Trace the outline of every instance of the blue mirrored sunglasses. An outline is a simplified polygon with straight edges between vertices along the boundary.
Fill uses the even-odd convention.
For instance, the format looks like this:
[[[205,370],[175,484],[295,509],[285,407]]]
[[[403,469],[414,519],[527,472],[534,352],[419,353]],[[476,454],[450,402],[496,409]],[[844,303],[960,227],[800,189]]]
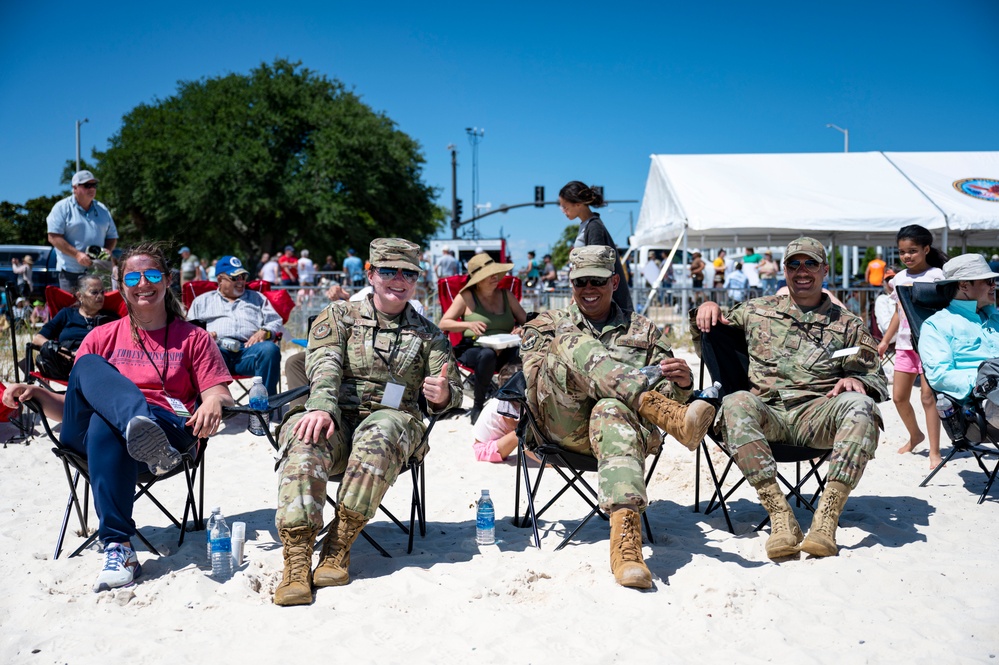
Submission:
[[[155,269],[149,269],[139,272],[140,271],[125,273],[122,279],[125,285],[129,287],[136,287],[140,282],[143,275],[150,284],[156,284],[160,283],[163,277],[163,273],[159,270]]]

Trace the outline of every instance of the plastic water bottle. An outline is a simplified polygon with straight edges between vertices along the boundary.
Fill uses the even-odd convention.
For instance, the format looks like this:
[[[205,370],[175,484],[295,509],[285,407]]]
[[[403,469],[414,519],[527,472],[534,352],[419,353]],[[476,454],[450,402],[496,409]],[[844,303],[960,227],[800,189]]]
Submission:
[[[702,399],[711,400],[716,400],[719,398],[722,387],[721,383],[716,381],[710,386],[697,392],[696,396]]]
[[[209,566],[212,562],[211,539],[211,534],[219,516],[221,515],[221,511],[220,507],[213,507],[212,513],[207,522],[205,531],[206,541],[206,559]]]
[[[231,549],[231,533],[223,515],[219,512],[211,532],[212,578],[220,582],[224,582],[232,578],[233,572]]]
[[[263,383],[262,377],[255,376],[249,392],[249,407],[253,409],[263,412],[259,414],[250,414],[248,428],[252,435],[265,436],[268,425],[268,413],[269,407],[267,390]]]
[[[489,490],[483,490],[477,505],[476,534],[476,542],[480,545],[491,545],[495,543],[495,515],[494,506],[489,494]]]
[[[942,394],[937,397],[936,406],[941,421],[949,437],[954,441],[960,439],[963,434],[961,423],[961,414],[957,409],[953,401]]]

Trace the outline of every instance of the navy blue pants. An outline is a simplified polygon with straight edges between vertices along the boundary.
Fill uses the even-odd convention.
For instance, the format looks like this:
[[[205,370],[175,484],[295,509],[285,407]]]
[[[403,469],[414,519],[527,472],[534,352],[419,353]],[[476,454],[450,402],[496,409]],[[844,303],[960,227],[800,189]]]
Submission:
[[[94,354],[88,354],[78,358],[70,375],[66,394],[60,440],[63,445],[87,458],[94,501],[99,521],[98,537],[105,544],[129,541],[136,531],[132,513],[136,483],[139,473],[149,471],[146,466],[129,456],[124,435],[129,421],[135,416],[147,416],[162,427],[174,447],[183,453],[197,441],[185,428],[183,418],[168,410],[148,403],[139,388],[102,357]]]
[[[261,341],[236,353],[220,349],[227,367],[233,375],[254,376],[261,376],[269,395],[277,395],[277,389],[280,378],[280,368],[281,354],[279,345],[270,341]]]

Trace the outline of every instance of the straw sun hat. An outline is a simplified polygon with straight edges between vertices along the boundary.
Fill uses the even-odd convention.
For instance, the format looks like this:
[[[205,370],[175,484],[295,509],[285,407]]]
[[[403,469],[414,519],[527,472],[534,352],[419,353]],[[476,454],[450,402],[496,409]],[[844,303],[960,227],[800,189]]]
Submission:
[[[467,265],[469,277],[468,281],[460,291],[463,292],[476,284],[493,275],[500,274],[504,274],[512,270],[515,264],[510,263],[497,263],[486,253],[475,254],[469,261]]]

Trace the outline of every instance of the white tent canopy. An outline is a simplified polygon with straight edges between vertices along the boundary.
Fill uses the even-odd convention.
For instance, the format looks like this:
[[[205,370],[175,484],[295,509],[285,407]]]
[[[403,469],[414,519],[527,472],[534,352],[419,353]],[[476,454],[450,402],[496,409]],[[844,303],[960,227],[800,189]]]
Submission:
[[[933,231],[942,246],[946,235],[951,243],[999,245],[999,201],[977,199],[955,189],[955,182],[968,178],[999,179],[999,152],[889,153],[844,153],[709,155],[653,155],[636,231],[630,246],[670,245],[686,228],[688,244],[702,248],[781,245],[805,233],[834,245],[892,245],[900,227],[917,223]]]

